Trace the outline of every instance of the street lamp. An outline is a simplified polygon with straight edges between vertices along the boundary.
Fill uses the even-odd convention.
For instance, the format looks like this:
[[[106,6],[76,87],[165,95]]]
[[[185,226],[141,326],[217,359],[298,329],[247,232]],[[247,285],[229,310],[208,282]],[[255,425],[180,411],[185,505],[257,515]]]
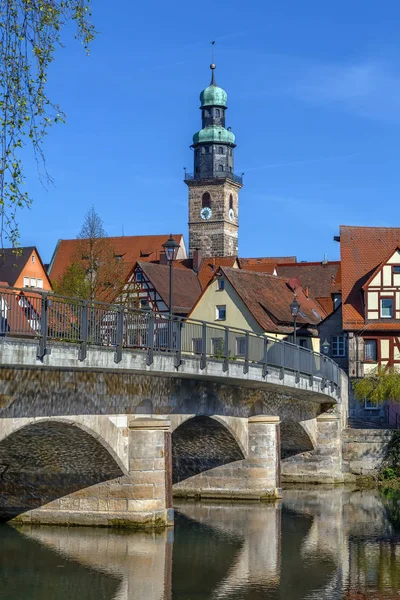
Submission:
[[[171,233],[169,239],[162,245],[165,251],[166,258],[170,268],[169,281],[169,312],[171,316],[173,314],[172,295],[172,267],[173,263],[176,259],[178,251],[180,246],[173,238]]]
[[[293,336],[293,341],[295,345],[296,343],[296,324],[297,316],[299,312],[300,306],[299,302],[297,300],[296,294],[294,294],[294,298],[291,304],[290,305],[291,314],[293,318],[294,327]]]
[[[326,338],[322,345],[323,354],[328,355],[330,347],[330,345]]]

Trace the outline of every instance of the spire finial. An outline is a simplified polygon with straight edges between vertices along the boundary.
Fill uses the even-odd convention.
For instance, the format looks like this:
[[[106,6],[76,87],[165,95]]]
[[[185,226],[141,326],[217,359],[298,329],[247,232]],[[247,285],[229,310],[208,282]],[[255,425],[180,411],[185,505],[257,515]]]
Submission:
[[[214,49],[215,41],[211,41],[210,43],[212,47],[212,61],[210,65],[210,68],[212,71],[211,85],[215,85],[215,82],[214,71],[216,67],[215,63],[214,62]]]

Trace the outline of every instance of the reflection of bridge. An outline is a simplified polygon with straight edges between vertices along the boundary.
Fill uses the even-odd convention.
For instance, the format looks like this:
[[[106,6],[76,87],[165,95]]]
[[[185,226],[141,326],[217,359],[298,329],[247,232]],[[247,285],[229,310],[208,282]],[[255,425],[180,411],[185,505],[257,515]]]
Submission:
[[[341,479],[341,449],[340,438],[346,379],[334,363],[319,354],[253,333],[199,322],[171,319],[125,308],[12,290],[0,294],[3,334],[0,345],[0,514],[4,518],[70,523],[166,525],[171,523],[171,483],[175,494],[259,499],[279,496],[280,471],[289,480],[336,481]],[[245,338],[245,355],[233,357],[231,352],[240,336]]]
[[[42,598],[42,588],[38,584],[46,585],[50,576],[56,593],[55,598],[68,598],[73,595],[88,598],[99,597],[120,600],[169,600],[173,597],[227,599],[255,596],[290,600],[342,598],[348,588],[359,592],[367,587],[385,566],[376,562],[383,555],[393,572],[396,587],[399,562],[397,543],[386,546],[387,556],[382,554],[382,540],[357,546],[357,535],[372,536],[387,529],[383,503],[370,493],[354,492],[337,488],[327,490],[290,491],[286,501],[264,505],[245,504],[187,503],[179,504],[176,534],[161,532],[155,535],[140,533],[125,535],[110,530],[73,528],[24,528],[21,534],[11,528],[2,529],[1,571],[10,572],[17,562],[22,564],[22,578],[9,580],[15,597],[22,597],[29,586],[31,600]],[[6,579],[2,590],[7,598],[9,593]]]

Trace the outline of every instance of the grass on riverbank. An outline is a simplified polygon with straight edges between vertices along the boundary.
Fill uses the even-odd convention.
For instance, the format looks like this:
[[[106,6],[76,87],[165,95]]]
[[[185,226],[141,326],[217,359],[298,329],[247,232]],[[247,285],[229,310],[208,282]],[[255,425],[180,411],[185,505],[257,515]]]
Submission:
[[[357,477],[356,482],[357,486],[363,489],[395,490],[394,491],[398,490],[400,493],[400,477],[389,478],[385,478],[380,474],[374,476],[361,476]]]

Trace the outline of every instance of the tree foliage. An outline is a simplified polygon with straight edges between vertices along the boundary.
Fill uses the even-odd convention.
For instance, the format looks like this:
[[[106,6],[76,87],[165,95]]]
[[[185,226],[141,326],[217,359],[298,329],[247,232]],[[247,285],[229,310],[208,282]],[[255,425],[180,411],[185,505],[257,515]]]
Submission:
[[[86,215],[80,232],[78,236],[78,243],[73,262],[67,268],[56,287],[56,292],[63,295],[79,297],[91,300],[106,301],[114,301],[124,286],[126,274],[126,269],[120,257],[116,255],[115,249],[108,238],[101,219],[93,206]]]
[[[59,282],[54,282],[54,291],[59,294],[71,297],[87,299],[90,297],[90,291],[85,270],[82,264],[76,261],[68,266]]]
[[[16,219],[16,211],[19,207],[30,206],[32,199],[24,188],[25,180],[22,157],[23,146],[30,144],[33,149],[41,177],[48,181],[52,179],[47,173],[43,148],[43,140],[50,126],[64,120],[64,115],[57,104],[50,100],[46,92],[49,68],[54,59],[56,47],[61,45],[61,35],[64,27],[72,21],[78,26],[76,36],[83,44],[86,51],[94,36],[94,28],[90,21],[90,0],[0,0],[0,219],[0,240],[2,245],[6,238],[13,246],[18,242],[19,234]]]
[[[398,370],[393,367],[388,368],[378,367],[361,379],[354,380],[352,384],[356,398],[363,401],[366,398],[377,404],[381,403],[385,400],[392,399],[390,400],[400,401],[400,374]]]

